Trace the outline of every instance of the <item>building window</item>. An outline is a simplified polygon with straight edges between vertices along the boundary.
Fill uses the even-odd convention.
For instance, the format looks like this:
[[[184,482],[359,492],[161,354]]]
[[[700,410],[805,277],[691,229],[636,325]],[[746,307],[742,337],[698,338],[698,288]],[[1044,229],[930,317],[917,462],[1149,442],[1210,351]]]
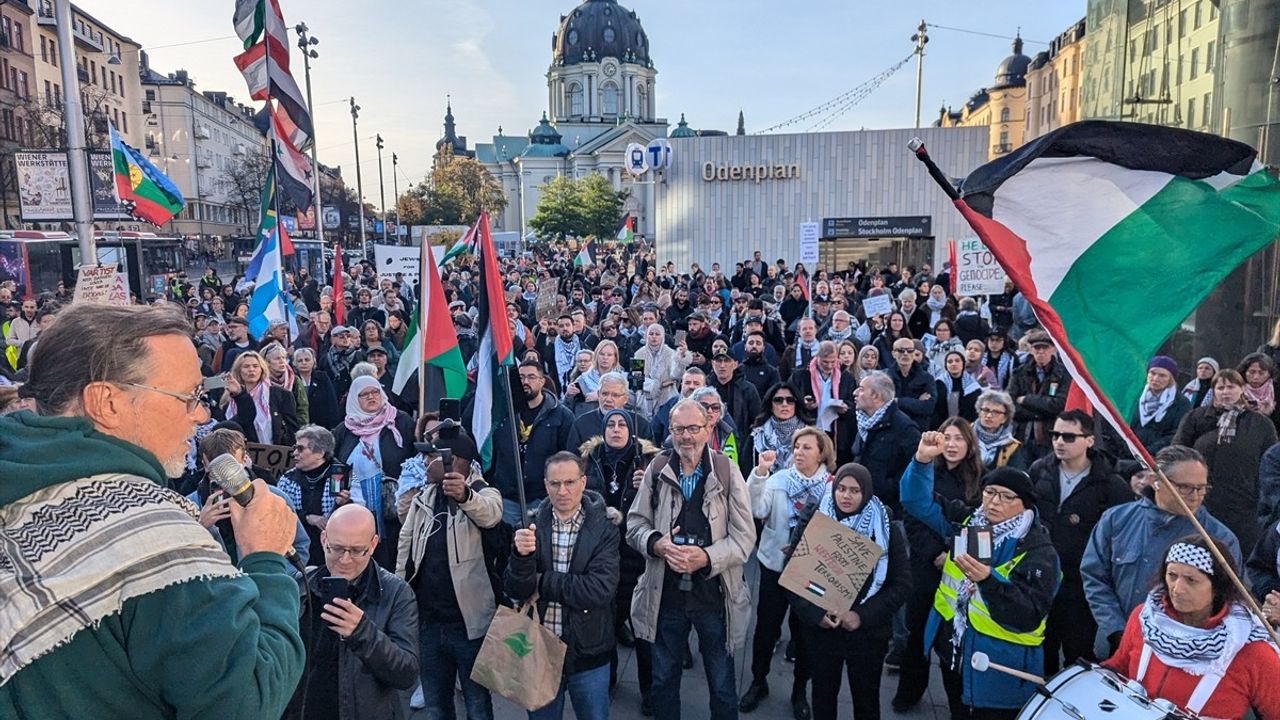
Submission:
[[[607,116],[614,116],[618,115],[619,93],[617,86],[610,82],[604,85],[602,95],[602,113]]]
[[[13,26],[14,31],[15,45],[18,51],[25,52],[23,33],[23,29],[21,25],[15,22]]]
[[[128,133],[128,123],[127,112],[122,111],[120,115],[121,119],[121,125],[123,132]]]
[[[49,43],[50,62],[54,67],[58,67],[58,60],[56,40],[50,38]]]
[[[637,89],[637,104],[638,106],[635,114],[642,119],[649,117],[647,106],[647,91],[644,85],[640,85]]]
[[[1008,123],[1010,119],[1010,109],[1006,107],[1002,109],[1000,115],[1000,123]]]
[[[153,102],[156,100],[156,94],[154,90],[149,89],[145,91],[145,100]]]
[[[1178,27],[1178,35],[1179,39],[1185,38],[1187,30],[1187,11],[1184,9],[1179,12]]]
[[[29,80],[29,75],[24,71],[19,73],[19,77],[20,79],[18,87],[16,90],[21,98],[26,99],[30,97]]]
[[[1201,0],[1197,0],[1194,6],[1193,23],[1193,30],[1197,30],[1201,27],[1202,21],[1202,4]]]
[[[1201,109],[1202,123],[1207,126],[1211,120],[1211,93],[1204,93],[1202,100],[1202,107]]]
[[[575,82],[570,84],[568,93],[569,99],[569,108],[571,116],[582,116],[584,113],[583,100],[584,98],[582,86]]]
[[[1214,61],[1215,41],[1210,41],[1207,45],[1206,49],[1205,68],[1205,73],[1210,73],[1213,71]]]
[[[40,38],[40,49],[41,57],[42,61],[48,62],[48,51],[46,38],[42,36]]]
[[[1199,48],[1193,48],[1191,52],[1190,69],[1189,77],[1191,81],[1197,78],[1199,71]]]
[[[1183,83],[1184,73],[1184,67],[1185,61],[1183,56],[1179,53],[1177,65],[1177,84],[1180,85]]]
[[[62,100],[62,91],[59,84],[55,82],[53,88],[54,86],[54,101],[60,103]]]
[[[50,81],[46,80],[44,83],[44,87],[45,101],[47,105],[52,105],[54,101],[53,100],[52,86]]]
[[[95,61],[89,61],[89,79],[90,83],[97,85],[97,67]]]

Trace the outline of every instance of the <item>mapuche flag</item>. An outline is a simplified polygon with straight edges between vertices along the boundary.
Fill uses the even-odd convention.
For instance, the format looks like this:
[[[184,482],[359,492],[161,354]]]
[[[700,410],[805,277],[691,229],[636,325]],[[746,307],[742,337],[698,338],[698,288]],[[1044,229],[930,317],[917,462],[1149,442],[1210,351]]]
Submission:
[[[1135,454],[1151,459],[1124,421],[1141,396],[1143,371],[1161,344],[1229,273],[1280,235],[1280,184],[1256,161],[1256,152],[1245,144],[1208,134],[1128,122],[1084,121],[1056,130],[973,172],[963,182],[955,204],[1030,303],[1043,326],[1058,345],[1060,358],[1093,407],[1120,431]],[[1150,289],[1159,288],[1159,302],[1150,302]]]
[[[134,218],[159,226],[167,222],[184,209],[186,199],[176,185],[142,155],[139,151],[123,142],[113,125],[109,125],[109,130],[115,186],[120,202]]]
[[[498,428],[507,418],[510,398],[505,391],[501,376],[514,361],[513,343],[505,309],[505,296],[493,241],[490,232],[487,214],[482,211],[477,221],[477,256],[479,271],[479,292],[476,303],[479,312],[476,326],[480,335],[480,343],[475,358],[477,364],[476,385],[471,431],[480,453],[482,467],[487,470],[493,465],[493,437]]]
[[[409,379],[421,368],[425,371],[418,381],[423,383],[424,395],[424,409],[437,409],[440,398],[463,398],[468,384],[466,369],[446,301],[441,280],[430,245],[424,241],[421,246],[421,296],[413,315],[394,379],[392,391],[400,395]]]

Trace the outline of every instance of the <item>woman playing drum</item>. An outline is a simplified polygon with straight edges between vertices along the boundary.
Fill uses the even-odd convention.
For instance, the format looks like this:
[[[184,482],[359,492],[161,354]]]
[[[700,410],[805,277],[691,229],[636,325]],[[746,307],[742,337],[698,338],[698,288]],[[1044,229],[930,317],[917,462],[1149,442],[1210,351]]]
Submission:
[[[1207,541],[1192,535],[1173,544],[1167,551],[1157,584],[1143,604],[1131,612],[1117,653],[1102,665],[1140,682],[1152,698],[1164,698],[1205,718],[1242,718],[1252,706],[1263,720],[1280,719],[1280,653],[1261,624],[1249,612],[1223,566],[1208,549]],[[1217,544],[1224,557],[1231,558],[1226,546]]]

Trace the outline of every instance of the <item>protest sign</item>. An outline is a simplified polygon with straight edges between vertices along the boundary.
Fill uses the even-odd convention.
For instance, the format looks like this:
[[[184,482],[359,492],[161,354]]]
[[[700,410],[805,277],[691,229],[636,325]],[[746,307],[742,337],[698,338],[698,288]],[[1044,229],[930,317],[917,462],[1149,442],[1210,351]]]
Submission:
[[[535,315],[537,320],[548,318],[554,319],[557,306],[558,288],[556,282],[545,282],[540,285],[535,305]]]
[[[292,465],[292,447],[254,443],[246,443],[246,451],[252,461],[254,467],[262,469],[278,477]]]
[[[883,552],[879,545],[820,512],[815,512],[780,576],[779,584],[796,595],[832,613],[841,613],[850,609],[876,565]]]
[[[956,241],[956,262],[957,268],[952,271],[956,274],[956,294],[962,296],[988,295],[1004,293],[1006,274],[993,255],[978,238],[968,238]]]
[[[91,265],[79,267],[73,298],[74,302],[91,302],[124,305],[129,304],[128,292],[123,281],[123,275],[119,274],[115,265]]]
[[[804,263],[808,266],[816,265],[819,261],[819,223],[815,222],[800,223],[800,245],[799,262]]]
[[[888,293],[882,294],[866,298],[863,302],[864,317],[869,318],[879,315],[887,315],[893,311],[892,298]]]

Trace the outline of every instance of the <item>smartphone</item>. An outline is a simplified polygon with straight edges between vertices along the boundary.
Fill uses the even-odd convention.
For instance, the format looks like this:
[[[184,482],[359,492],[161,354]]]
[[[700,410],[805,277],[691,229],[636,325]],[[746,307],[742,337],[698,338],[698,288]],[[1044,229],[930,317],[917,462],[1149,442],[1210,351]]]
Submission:
[[[334,461],[330,466],[329,487],[329,491],[331,495],[336,495],[345,490],[350,490],[349,468],[346,464]]]
[[[461,420],[461,399],[443,398],[439,402],[439,416],[442,420],[448,418],[457,421]]]
[[[452,472],[453,468],[453,453],[451,448],[441,448],[439,454],[444,472],[447,473]]]
[[[225,375],[218,374],[204,379],[203,384],[204,391],[220,390],[225,388],[227,384],[227,379]]]
[[[685,330],[678,330],[675,332],[674,339],[677,347],[682,344],[686,342],[688,332]]]
[[[992,556],[992,544],[991,533],[988,528],[970,527],[964,529],[953,538],[953,555],[957,557],[964,555],[968,555],[983,563],[990,563]]]
[[[634,372],[638,372],[643,373],[645,370],[645,360],[641,358],[633,358],[631,362],[631,370]]]
[[[351,595],[351,590],[349,581],[344,578],[330,576],[318,579],[319,597],[320,605],[329,604],[335,599],[340,598],[349,600]]]

